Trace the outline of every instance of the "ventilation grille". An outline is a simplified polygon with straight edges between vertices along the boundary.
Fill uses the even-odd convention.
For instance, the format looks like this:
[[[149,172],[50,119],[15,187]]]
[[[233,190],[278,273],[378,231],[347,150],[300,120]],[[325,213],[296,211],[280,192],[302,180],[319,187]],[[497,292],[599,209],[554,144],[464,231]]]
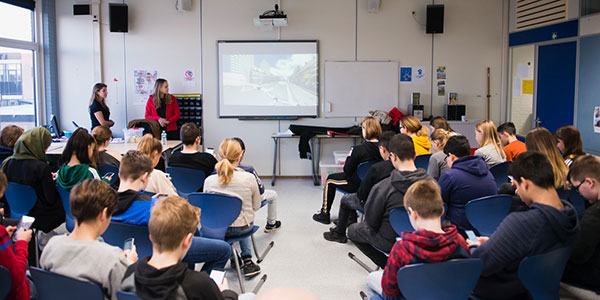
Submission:
[[[568,0],[518,0],[516,6],[516,30],[519,31],[543,26],[567,20],[567,7]]]

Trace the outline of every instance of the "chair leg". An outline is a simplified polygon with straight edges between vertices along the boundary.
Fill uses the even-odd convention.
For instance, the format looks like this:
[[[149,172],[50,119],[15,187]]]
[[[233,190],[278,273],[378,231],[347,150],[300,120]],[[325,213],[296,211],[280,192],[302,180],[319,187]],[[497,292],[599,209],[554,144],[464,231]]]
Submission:
[[[242,294],[245,293],[245,289],[243,283],[241,272],[241,269],[239,264],[238,255],[237,251],[233,245],[231,245],[231,247],[234,257],[235,266],[237,273],[238,278],[240,287],[240,290]]]
[[[35,250],[36,266],[34,267],[39,267],[40,264],[39,259],[39,246],[38,242],[37,233],[40,231],[35,230],[31,233],[33,233],[33,239]]]
[[[361,260],[352,253],[350,252],[348,252],[348,256],[353,260],[356,262],[367,271],[370,273],[374,271],[373,269],[372,269],[368,266]]]
[[[264,259],[268,253],[273,247],[274,245],[274,241],[271,241],[264,250],[262,254],[259,255],[259,252],[256,245],[255,240],[253,235],[252,234],[251,239],[252,243],[254,251],[254,252],[256,255],[257,259],[257,263],[259,263],[260,264]]]
[[[255,288],[254,288],[252,293],[256,294],[254,295],[258,294],[258,293],[262,286],[265,282],[267,279],[267,274],[264,274],[260,279]]]

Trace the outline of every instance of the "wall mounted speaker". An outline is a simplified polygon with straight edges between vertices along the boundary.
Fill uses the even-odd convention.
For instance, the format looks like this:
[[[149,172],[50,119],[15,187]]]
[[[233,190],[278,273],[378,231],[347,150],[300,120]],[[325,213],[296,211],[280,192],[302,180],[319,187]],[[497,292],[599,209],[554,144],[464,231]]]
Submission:
[[[74,4],[73,7],[73,14],[76,15],[90,15],[90,5],[86,4]]]
[[[367,8],[368,12],[373,13],[379,12],[379,11],[381,4],[381,0],[367,0]]]
[[[444,29],[444,5],[427,5],[426,33],[430,34],[431,33],[443,33]]]
[[[109,26],[110,32],[128,32],[128,6],[125,4],[109,3]]]

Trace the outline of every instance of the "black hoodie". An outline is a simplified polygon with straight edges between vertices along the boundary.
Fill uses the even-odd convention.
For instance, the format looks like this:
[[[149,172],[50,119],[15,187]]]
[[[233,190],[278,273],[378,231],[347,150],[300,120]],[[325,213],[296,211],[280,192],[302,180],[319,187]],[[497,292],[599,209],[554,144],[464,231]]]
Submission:
[[[378,143],[376,142],[365,142],[353,148],[351,155],[347,157],[344,166],[343,170],[345,175],[346,180],[352,185],[358,187],[361,182],[358,176],[357,171],[358,165],[363,162],[372,161],[378,162],[383,160],[379,152]]]
[[[237,299],[237,295],[234,291],[226,290],[221,293],[218,287],[208,275],[204,272],[198,272],[188,269],[187,264],[180,261],[176,264],[162,269],[157,269],[147,263],[151,257],[145,257],[129,267],[126,272],[122,282],[121,289],[125,291],[134,292],[142,299],[151,299],[155,300],[162,299],[192,299],[197,300],[230,299]]]

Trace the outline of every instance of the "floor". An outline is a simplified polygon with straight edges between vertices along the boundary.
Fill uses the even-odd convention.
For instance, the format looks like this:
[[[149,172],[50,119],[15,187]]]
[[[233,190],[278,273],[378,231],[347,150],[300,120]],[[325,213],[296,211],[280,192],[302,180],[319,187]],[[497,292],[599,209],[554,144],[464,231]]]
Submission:
[[[365,289],[365,279],[368,273],[356,263],[347,256],[348,252],[352,252],[373,268],[375,267],[350,241],[346,244],[333,243],[323,239],[322,233],[328,230],[329,226],[314,222],[311,217],[321,207],[323,190],[321,186],[313,186],[311,179],[279,179],[275,187],[271,187],[269,179],[264,181],[266,188],[273,189],[278,192],[278,217],[282,222],[282,227],[277,231],[265,234],[262,230],[266,222],[266,207],[256,213],[255,224],[261,226],[261,230],[254,235],[260,252],[272,240],[276,244],[260,265],[262,271],[261,275],[244,282],[247,291],[252,291],[263,274],[267,274],[267,279],[260,291],[264,291],[277,287],[293,287],[310,291],[323,300],[360,299],[359,292]],[[600,299],[600,297],[591,292],[564,285],[561,285],[561,299]],[[228,265],[226,269],[226,275],[230,288],[239,293],[240,289],[235,270]],[[337,215],[340,195],[338,193],[332,212]]]

